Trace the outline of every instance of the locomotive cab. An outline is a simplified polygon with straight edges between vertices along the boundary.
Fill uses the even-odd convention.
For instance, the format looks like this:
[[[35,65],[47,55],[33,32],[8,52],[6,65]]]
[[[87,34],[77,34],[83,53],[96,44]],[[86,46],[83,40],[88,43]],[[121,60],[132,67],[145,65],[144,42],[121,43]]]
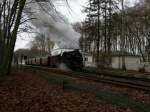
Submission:
[[[64,62],[67,66],[68,67],[73,70],[81,70],[83,67],[83,60],[82,55],[79,50],[74,50],[76,51],[69,52],[65,52],[63,53],[62,58],[63,64]]]

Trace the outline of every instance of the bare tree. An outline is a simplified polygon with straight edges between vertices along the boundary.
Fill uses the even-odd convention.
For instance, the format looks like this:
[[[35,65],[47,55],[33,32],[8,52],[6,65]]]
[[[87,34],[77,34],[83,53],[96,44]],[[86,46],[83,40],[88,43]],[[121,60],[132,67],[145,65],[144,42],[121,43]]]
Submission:
[[[0,74],[8,74],[10,69],[12,59],[13,55],[13,52],[17,36],[17,34],[21,20],[22,16],[22,14],[26,1],[27,0],[3,0],[0,4],[0,54]]]
[[[33,49],[37,50],[41,52],[40,55],[41,56],[50,55],[51,54],[51,50],[52,50],[54,43],[49,39],[51,38],[43,34],[38,34],[40,35],[35,36],[33,41],[30,42],[31,48],[32,49]],[[38,54],[37,56],[39,56]]]

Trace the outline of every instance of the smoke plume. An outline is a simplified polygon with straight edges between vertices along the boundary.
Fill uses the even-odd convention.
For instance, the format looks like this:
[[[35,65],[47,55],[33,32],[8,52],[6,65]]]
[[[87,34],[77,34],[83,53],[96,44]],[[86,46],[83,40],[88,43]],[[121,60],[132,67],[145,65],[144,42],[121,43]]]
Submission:
[[[79,44],[78,39],[79,41],[80,34],[74,31],[73,27],[69,24],[67,20],[63,15],[56,11],[56,10],[52,3],[48,0],[45,0],[43,3],[43,0],[32,0],[32,3],[28,4],[26,8],[26,11],[32,11],[32,13],[28,13],[28,16],[31,18],[37,18],[32,20],[32,24],[35,26],[36,30],[38,33],[47,35],[53,42],[58,44],[61,47],[65,48],[69,48],[78,49],[79,48]]]

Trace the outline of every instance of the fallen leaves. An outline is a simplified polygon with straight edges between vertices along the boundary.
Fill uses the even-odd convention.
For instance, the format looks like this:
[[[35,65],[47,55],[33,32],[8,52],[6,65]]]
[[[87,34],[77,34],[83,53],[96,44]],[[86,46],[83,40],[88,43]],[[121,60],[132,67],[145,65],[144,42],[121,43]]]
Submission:
[[[18,72],[19,73],[14,73],[13,75],[6,77],[0,83],[0,112],[132,112],[130,109],[126,108],[122,108],[116,107],[106,103],[91,95],[85,94],[79,92],[68,90],[62,90],[62,88],[54,85],[50,85],[47,81],[40,79],[40,78],[28,73]]]

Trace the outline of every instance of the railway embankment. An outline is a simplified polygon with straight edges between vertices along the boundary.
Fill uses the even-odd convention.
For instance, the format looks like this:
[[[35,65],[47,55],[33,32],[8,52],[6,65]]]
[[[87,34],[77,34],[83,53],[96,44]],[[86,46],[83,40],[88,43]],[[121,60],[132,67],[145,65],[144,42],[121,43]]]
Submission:
[[[121,107],[128,108],[129,108],[135,111],[136,112],[149,112],[150,108],[149,103],[150,105],[150,93],[140,90],[136,90],[136,89],[119,86],[109,84],[99,83],[96,82],[83,79],[74,77],[71,77],[64,75],[52,72],[38,70],[36,69],[32,69],[31,71],[33,74],[38,76],[46,80],[51,83],[56,84],[62,87],[63,89],[68,90],[75,90],[85,93],[91,94],[104,101],[110,104]]]

